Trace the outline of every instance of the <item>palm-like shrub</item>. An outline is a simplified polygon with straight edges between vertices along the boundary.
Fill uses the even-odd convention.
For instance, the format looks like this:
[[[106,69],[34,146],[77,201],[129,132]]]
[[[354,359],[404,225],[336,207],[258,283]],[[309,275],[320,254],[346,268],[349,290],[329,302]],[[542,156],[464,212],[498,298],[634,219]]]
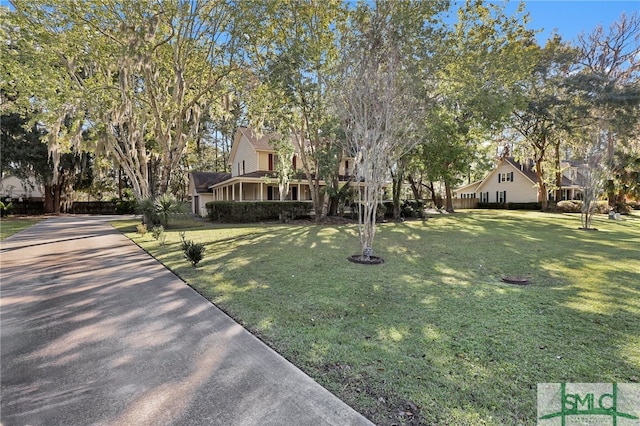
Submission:
[[[13,207],[13,204],[10,202],[6,204],[4,202],[0,201],[0,217],[2,217],[6,216]]]
[[[187,205],[184,203],[176,199],[176,197],[169,193],[165,193],[155,198],[148,197],[140,201],[138,204],[137,213],[143,215],[143,223],[150,225],[159,225],[167,228],[171,218],[177,215],[184,214],[188,211]]]
[[[171,194],[165,193],[155,199],[154,203],[156,216],[160,225],[167,227],[171,218],[178,215],[187,213],[186,204],[177,200],[176,197]]]

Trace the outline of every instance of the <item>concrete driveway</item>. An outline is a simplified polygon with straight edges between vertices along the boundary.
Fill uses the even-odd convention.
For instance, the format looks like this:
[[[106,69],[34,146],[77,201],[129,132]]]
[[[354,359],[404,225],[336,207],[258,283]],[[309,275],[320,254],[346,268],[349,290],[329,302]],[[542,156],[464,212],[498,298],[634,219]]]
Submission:
[[[51,218],[2,242],[0,249],[0,312],[1,390],[0,421],[3,426],[24,425],[361,425],[372,424],[249,333],[113,228],[106,217],[77,216]]]

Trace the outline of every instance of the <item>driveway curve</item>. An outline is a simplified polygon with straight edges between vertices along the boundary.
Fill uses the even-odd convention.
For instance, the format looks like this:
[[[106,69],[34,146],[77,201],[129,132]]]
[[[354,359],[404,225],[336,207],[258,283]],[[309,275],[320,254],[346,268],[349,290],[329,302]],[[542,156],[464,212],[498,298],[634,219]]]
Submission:
[[[202,297],[109,224],[113,217],[69,216],[48,219],[3,241],[0,246],[0,337],[1,385],[0,425],[30,425],[368,425],[372,424],[275,352]]]

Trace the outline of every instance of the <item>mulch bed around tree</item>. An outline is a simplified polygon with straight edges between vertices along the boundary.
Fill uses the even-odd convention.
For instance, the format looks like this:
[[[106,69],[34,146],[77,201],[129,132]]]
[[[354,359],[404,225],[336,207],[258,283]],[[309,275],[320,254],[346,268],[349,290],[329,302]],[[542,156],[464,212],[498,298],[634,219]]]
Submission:
[[[512,284],[523,285],[528,285],[530,280],[526,277],[520,276],[504,276],[500,279],[504,282]]]
[[[375,256],[366,257],[362,255],[353,255],[347,258],[347,259],[353,263],[371,265],[381,264],[385,262],[382,258]]]

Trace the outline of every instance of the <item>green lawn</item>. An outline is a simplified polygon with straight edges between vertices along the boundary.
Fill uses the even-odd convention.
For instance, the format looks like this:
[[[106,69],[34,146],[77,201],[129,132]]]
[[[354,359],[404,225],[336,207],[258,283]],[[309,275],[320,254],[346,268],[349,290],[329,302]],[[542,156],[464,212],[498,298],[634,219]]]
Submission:
[[[3,240],[18,232],[19,232],[35,224],[43,219],[37,218],[16,218],[10,217],[0,219],[0,240]]]
[[[536,424],[536,384],[543,382],[638,382],[640,378],[640,216],[628,216],[620,222],[597,217],[593,223],[600,231],[581,231],[579,215],[477,210],[431,218],[426,221],[380,224],[373,249],[386,261],[383,265],[367,266],[350,263],[345,258],[358,252],[357,228],[353,225],[326,226],[306,225],[207,225],[185,232],[188,239],[206,243],[205,259],[195,269],[184,259],[179,248],[178,231],[167,230],[167,244],[163,247],[148,234],[142,238],[134,233],[134,222],[113,223],[177,274],[328,389],[377,424]],[[532,285],[521,286],[502,283],[502,275],[527,275]]]

